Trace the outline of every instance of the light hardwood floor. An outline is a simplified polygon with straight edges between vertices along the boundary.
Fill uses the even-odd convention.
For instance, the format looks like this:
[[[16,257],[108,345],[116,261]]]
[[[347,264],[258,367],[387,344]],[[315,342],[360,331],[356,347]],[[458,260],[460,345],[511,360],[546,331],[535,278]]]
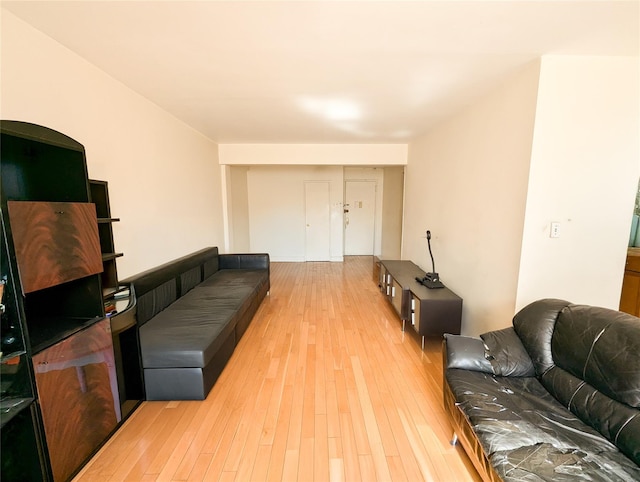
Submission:
[[[409,331],[402,333],[400,320],[377,287],[372,257],[346,257],[344,263],[271,263],[271,293],[264,301],[218,381],[205,401],[144,402],[79,474],[74,481],[285,481],[372,481],[379,480],[480,481],[462,448],[450,446],[451,430],[442,406],[442,365],[439,339],[427,339],[424,352],[417,336]]]

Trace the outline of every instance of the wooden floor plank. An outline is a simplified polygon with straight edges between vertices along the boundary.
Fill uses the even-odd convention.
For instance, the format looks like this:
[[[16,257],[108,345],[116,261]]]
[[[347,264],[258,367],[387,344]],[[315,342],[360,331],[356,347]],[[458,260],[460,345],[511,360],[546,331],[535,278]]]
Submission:
[[[327,419],[326,414],[315,414],[315,426],[314,449],[313,460],[314,458],[314,471],[313,480],[321,481],[325,481],[329,479],[329,473],[330,467],[327,428]]]
[[[256,453],[250,478],[248,480],[251,482],[261,482],[267,480],[269,464],[271,456],[272,446],[270,445],[259,445]]]
[[[207,481],[322,481],[419,480],[476,482],[480,480],[463,450],[450,445],[451,429],[442,405],[442,364],[440,339],[426,339],[423,352],[420,339],[409,326],[405,332],[394,310],[378,288],[371,257],[346,257],[344,263],[271,263],[271,289],[206,400],[183,402],[144,402],[81,471],[73,482],[117,480],[135,482],[164,480]]]

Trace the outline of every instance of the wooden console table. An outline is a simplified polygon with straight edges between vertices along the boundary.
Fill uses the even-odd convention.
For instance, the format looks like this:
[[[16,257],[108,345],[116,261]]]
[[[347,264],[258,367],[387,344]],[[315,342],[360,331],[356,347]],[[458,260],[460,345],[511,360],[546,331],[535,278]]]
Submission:
[[[462,309],[462,298],[447,288],[429,289],[417,282],[415,278],[422,278],[426,273],[411,261],[391,260],[380,260],[380,266],[379,285],[381,290],[387,297],[403,322],[403,332],[407,321],[422,338],[422,346],[424,350],[424,336],[441,336],[445,333],[460,334]]]

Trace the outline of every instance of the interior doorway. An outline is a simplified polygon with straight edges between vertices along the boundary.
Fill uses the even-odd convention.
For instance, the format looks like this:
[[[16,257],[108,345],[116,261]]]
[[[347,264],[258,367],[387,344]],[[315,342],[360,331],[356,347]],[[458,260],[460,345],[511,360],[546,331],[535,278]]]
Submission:
[[[344,255],[373,255],[375,247],[375,227],[377,182],[373,180],[345,180],[344,222]]]

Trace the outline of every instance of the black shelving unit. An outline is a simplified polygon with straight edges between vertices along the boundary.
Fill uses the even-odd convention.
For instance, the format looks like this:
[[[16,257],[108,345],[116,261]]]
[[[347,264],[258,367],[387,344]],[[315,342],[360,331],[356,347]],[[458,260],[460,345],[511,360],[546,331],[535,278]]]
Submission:
[[[35,384],[29,355],[27,351],[29,345],[22,321],[21,306],[18,294],[20,288],[12,271],[9,259],[4,219],[4,214],[0,210],[0,288],[2,292],[0,299],[0,339],[1,343],[0,362],[0,440],[1,453],[0,480],[25,480],[30,481],[47,480],[49,472],[43,433],[39,421],[39,411],[35,396]]]
[[[140,356],[138,332],[135,315],[135,295],[131,291],[129,286],[120,285],[118,277],[116,260],[124,255],[116,251],[113,233],[113,224],[121,219],[112,217],[110,205],[108,182],[100,180],[89,179],[91,200],[96,206],[101,251],[102,255],[103,271],[101,279],[102,283],[103,300],[106,313],[110,318],[119,393],[121,414],[124,420],[137,407],[144,398],[144,388]]]
[[[42,126],[16,121],[0,121],[1,202],[0,206],[1,234],[0,278],[3,294],[0,310],[2,350],[0,361],[1,480],[65,481],[70,479],[109,436],[122,419],[121,403],[130,395],[117,392],[126,388],[124,374],[116,359],[139,359],[133,295],[125,310],[133,323],[122,317],[117,335],[112,333],[111,320],[105,316],[104,295],[119,289],[115,259],[122,254],[114,251],[111,224],[117,220],[110,217],[106,182],[89,182],[84,147],[68,136]],[[134,353],[120,353],[122,344]],[[77,439],[70,443],[67,436],[76,433]],[[126,332],[124,342],[120,339],[122,330]]]
[[[108,187],[108,182],[99,180],[89,180],[91,200],[96,206],[100,244],[102,256],[103,270],[101,281],[102,281],[103,296],[107,301],[116,293],[121,290],[118,280],[116,259],[124,255],[122,253],[116,252],[113,234],[113,223],[121,221],[111,216]]]

